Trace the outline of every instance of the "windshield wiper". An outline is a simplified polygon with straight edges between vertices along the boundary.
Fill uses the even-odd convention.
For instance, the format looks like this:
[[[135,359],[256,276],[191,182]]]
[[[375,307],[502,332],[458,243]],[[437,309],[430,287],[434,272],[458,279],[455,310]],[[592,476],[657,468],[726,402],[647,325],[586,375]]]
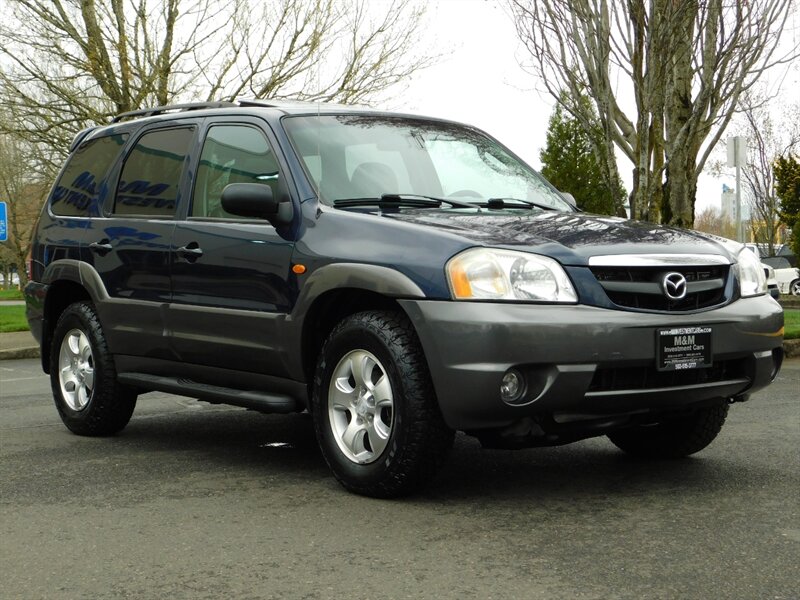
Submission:
[[[437,208],[446,203],[454,207],[469,208],[476,208],[477,204],[444,198],[414,194],[383,194],[380,198],[376,197],[352,198],[346,198],[334,200],[333,205],[338,208],[342,208],[362,206],[378,206],[381,208],[396,208],[400,207],[425,208]]]
[[[501,208],[513,207],[513,204],[509,205],[509,203],[516,203],[528,208],[540,208],[546,210],[558,210],[557,208],[546,204],[532,201],[515,198],[490,198],[486,203],[480,204],[489,208]]]

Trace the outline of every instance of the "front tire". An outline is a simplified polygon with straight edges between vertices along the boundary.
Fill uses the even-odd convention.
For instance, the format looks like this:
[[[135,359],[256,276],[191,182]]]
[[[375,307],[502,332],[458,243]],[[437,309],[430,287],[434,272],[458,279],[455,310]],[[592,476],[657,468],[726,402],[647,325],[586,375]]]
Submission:
[[[795,296],[800,296],[800,279],[795,279],[797,280],[792,281],[790,285],[790,293]]]
[[[369,311],[348,316],[336,326],[323,346],[316,369],[311,405],[317,436],[323,455],[338,481],[348,490],[363,495],[386,498],[408,494],[430,480],[444,461],[454,439],[454,432],[447,427],[440,412],[423,352],[411,323],[401,314],[389,311]]]
[[[137,396],[134,391],[118,383],[113,357],[108,348],[101,325],[93,305],[87,302],[78,302],[69,306],[61,315],[54,330],[50,356],[50,376],[55,405],[65,426],[75,434],[87,436],[101,436],[115,434],[124,428],[130,420],[135,407]]]
[[[631,455],[647,458],[680,458],[696,453],[708,446],[718,435],[725,421],[729,408],[727,402],[713,406],[699,409],[690,415],[665,420],[657,424],[633,427],[608,435],[609,439],[620,449]]]

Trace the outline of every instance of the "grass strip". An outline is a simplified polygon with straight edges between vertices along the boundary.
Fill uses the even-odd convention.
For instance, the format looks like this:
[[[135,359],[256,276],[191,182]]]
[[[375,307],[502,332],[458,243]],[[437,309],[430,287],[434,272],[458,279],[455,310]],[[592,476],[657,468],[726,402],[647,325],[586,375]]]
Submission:
[[[29,330],[28,322],[25,316],[25,306],[21,305],[16,305],[12,306],[0,306],[0,332],[6,332],[25,331]]]
[[[784,312],[785,327],[784,336],[785,339],[800,339],[800,309],[785,309]]]

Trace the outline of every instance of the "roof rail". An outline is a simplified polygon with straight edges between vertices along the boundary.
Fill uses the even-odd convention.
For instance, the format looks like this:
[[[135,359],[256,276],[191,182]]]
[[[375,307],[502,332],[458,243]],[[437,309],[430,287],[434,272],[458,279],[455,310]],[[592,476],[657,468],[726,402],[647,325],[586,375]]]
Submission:
[[[270,99],[248,98],[246,99],[237,99],[239,105],[242,106],[276,108],[294,108],[318,106],[324,106],[330,108],[364,108],[363,106],[355,105],[346,105],[321,101],[309,100],[285,99]]]
[[[248,98],[244,99],[237,99],[241,106],[262,107],[282,108],[287,107],[299,107],[314,104],[314,102],[310,101],[287,99],[275,99]]]
[[[203,102],[179,104],[160,106],[125,112],[118,115],[112,118],[111,123],[119,122],[125,119],[131,118],[152,116],[162,114],[169,112],[175,112],[238,106],[236,102],[218,101],[216,102]]]

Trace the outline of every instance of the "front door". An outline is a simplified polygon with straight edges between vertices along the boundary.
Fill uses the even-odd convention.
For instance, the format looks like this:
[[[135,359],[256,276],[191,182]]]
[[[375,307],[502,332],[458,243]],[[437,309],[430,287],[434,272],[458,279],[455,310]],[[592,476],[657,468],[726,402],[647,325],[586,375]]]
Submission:
[[[270,223],[261,219],[249,219],[227,213],[221,206],[220,197],[225,186],[232,183],[260,183],[272,186],[275,194],[282,172],[265,131],[256,122],[235,122],[213,121],[208,128],[196,172],[191,204],[186,219],[178,222],[173,238],[171,257],[172,297],[168,318],[174,347],[184,362],[280,376],[285,375],[276,328],[279,320],[288,312],[294,300],[289,281],[293,240],[282,237]]]

